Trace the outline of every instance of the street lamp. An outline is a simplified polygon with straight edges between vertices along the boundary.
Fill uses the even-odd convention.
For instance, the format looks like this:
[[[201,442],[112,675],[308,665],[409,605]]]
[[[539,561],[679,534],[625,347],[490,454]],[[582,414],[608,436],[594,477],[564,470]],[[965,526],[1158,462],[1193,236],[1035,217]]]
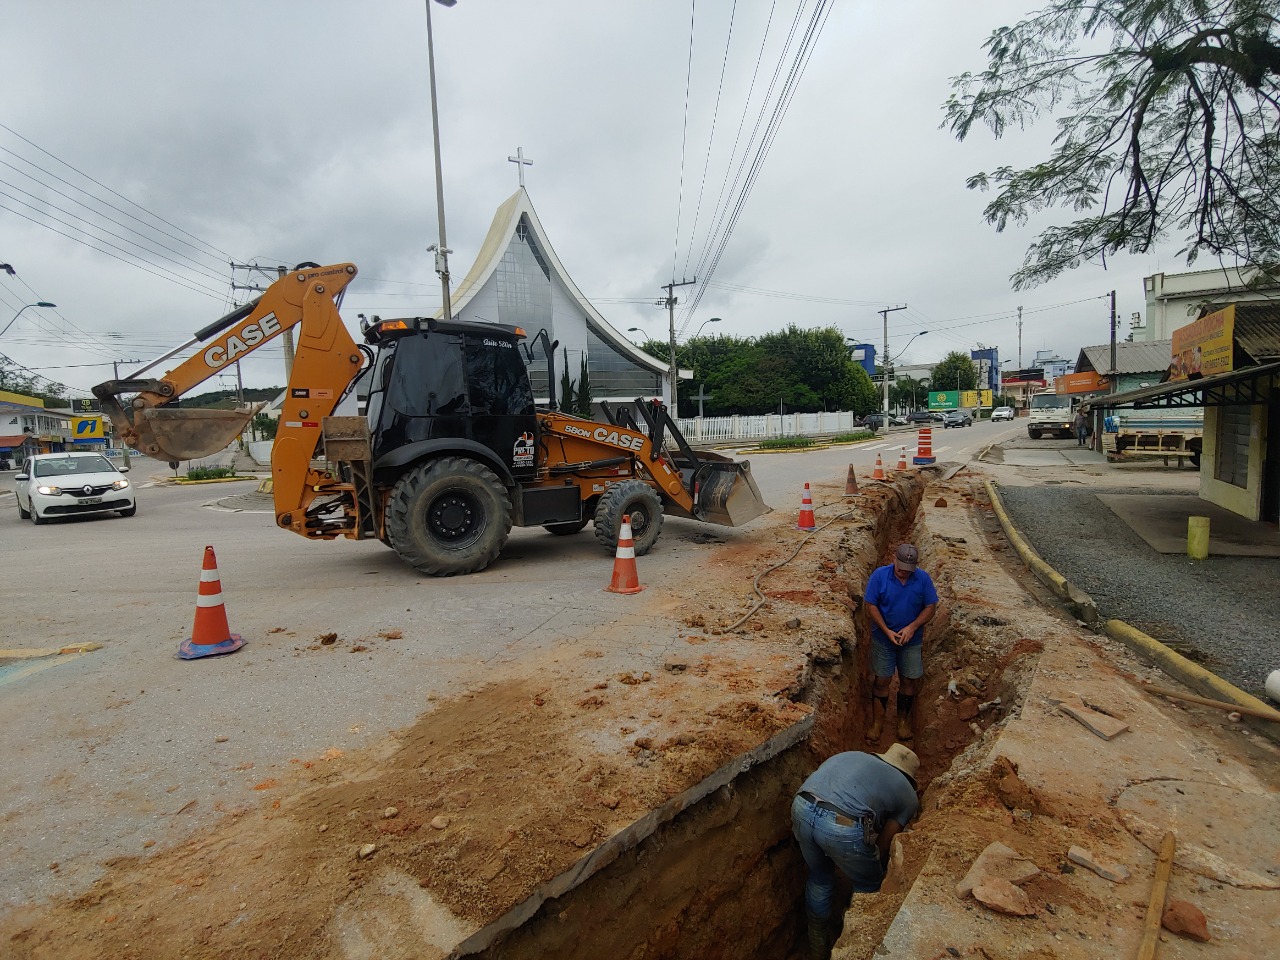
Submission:
[[[632,327],[627,329],[628,333],[634,332],[638,332],[644,334],[646,332],[641,328],[636,327]]]
[[[700,335],[702,330],[707,324],[712,323],[721,322],[722,318],[714,317],[703,322],[700,326],[692,339],[696,339]]]
[[[41,301],[36,303],[24,305],[14,316],[0,333],[0,337],[7,331],[24,311],[30,307],[47,308],[55,308],[56,304],[44,301]]]
[[[436,271],[441,278],[442,288],[442,311],[444,321],[452,320],[447,256],[450,251],[447,247],[443,193],[441,155],[431,17],[432,0],[425,0],[429,64],[430,91],[439,229],[439,244],[429,248],[436,252]],[[433,0],[446,8],[455,6],[456,0]]]

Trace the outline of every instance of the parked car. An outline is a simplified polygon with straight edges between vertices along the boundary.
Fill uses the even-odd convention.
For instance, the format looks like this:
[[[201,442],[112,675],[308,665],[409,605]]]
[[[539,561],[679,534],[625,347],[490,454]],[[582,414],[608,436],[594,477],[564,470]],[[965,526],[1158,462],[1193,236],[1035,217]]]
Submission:
[[[933,422],[933,415],[928,411],[914,411],[907,416],[907,421],[912,424],[926,424]]]
[[[945,412],[943,423],[944,428],[971,426],[973,421],[970,415],[967,411],[957,409]]]
[[[28,458],[14,478],[19,517],[39,525],[57,517],[109,512],[116,512],[125,517],[134,516],[137,508],[133,487],[123,475],[129,468],[116,466],[99,453],[62,452],[35,455]]]
[[[861,422],[861,426],[868,430],[877,431],[881,430],[884,425],[884,421],[883,414],[877,413],[873,413],[865,416]]]
[[[1005,406],[995,408],[992,413],[990,419],[992,421],[1012,421],[1015,417],[1015,412],[1012,407]]]

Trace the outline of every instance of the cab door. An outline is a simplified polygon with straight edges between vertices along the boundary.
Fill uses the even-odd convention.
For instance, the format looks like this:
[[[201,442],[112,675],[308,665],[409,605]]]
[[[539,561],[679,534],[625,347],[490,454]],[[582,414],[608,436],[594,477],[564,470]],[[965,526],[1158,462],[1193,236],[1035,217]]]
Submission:
[[[499,336],[482,336],[468,334],[463,348],[470,403],[472,439],[492,450],[497,457],[508,465],[514,478],[523,481],[532,480],[537,472],[539,439],[532,391],[526,366],[520,355],[516,341]]]

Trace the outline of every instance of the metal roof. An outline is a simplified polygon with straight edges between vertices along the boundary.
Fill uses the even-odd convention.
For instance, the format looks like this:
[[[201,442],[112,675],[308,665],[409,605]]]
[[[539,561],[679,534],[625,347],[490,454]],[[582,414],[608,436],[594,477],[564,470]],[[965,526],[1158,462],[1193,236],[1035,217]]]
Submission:
[[[1105,409],[1122,407],[1140,409],[1261,404],[1269,402],[1269,391],[1280,386],[1280,362],[1248,367],[1197,379],[1166,383],[1131,391],[1090,399],[1087,405]]]
[[[1172,359],[1172,339],[1150,341],[1118,342],[1116,346],[1116,373],[1123,374],[1166,372]],[[1110,372],[1111,364],[1110,356],[1111,344],[1082,347],[1076,365],[1076,372],[1093,372],[1105,374]]]

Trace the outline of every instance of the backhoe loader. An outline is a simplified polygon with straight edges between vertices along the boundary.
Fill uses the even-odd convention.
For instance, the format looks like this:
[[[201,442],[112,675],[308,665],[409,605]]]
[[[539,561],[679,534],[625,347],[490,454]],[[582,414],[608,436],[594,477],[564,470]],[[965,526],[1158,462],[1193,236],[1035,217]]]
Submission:
[[[554,535],[576,534],[591,521],[597,541],[614,551],[624,515],[629,516],[637,555],[646,554],[660,534],[664,513],[736,527],[767,511],[747,464],[690,448],[661,402],[640,400],[615,410],[603,403],[604,423],[557,411],[552,364],[556,345],[543,329],[537,336],[548,362],[549,404],[536,407],[526,361],[534,359],[525,330],[516,326],[419,317],[363,323],[363,344],[357,345],[338,314],[341,298],[358,271],[352,263],[323,266],[305,262],[273,283],[260,297],[195,333],[192,339],[124,379],[108,381],[92,388],[120,437],[132,450],[171,463],[220,452],[244,430],[259,407],[233,410],[184,409],[175,401],[231,363],[297,327],[297,347],[271,457],[276,524],[310,539],[380,539],[419,572],[444,576],[481,571],[499,556],[513,526],[541,526]],[[334,409],[365,372],[369,400],[365,416],[337,416]],[[139,376],[194,347],[194,354],[155,380]]]

